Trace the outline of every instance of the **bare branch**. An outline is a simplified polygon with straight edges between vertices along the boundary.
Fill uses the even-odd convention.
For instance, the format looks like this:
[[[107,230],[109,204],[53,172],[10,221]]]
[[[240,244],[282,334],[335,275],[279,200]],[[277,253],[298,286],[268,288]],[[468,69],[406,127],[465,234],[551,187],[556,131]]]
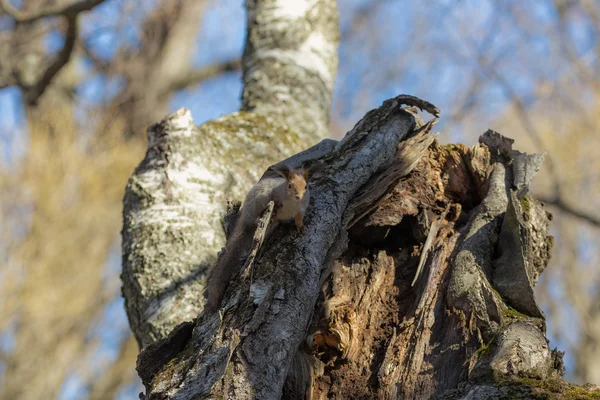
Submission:
[[[77,43],[78,48],[90,61],[93,65],[96,70],[103,72],[107,72],[110,67],[111,67],[111,63],[103,60],[96,56],[93,52],[88,46],[85,40],[78,38]]]
[[[3,89],[7,87],[15,85],[17,83],[13,75],[7,74],[3,76],[0,76],[0,89]]]
[[[482,68],[487,75],[493,78],[503,91],[507,99],[511,101],[515,108],[518,117],[526,132],[534,142],[540,149],[545,149],[542,139],[542,135],[538,131],[526,110],[526,104],[518,95],[508,81],[494,68],[490,64],[481,63]],[[589,214],[581,210],[579,210],[569,205],[564,201],[562,187],[560,181],[559,169],[554,162],[553,158],[548,156],[547,162],[553,181],[553,197],[549,198],[539,197],[543,202],[553,205],[562,211],[570,215],[588,222],[596,226],[600,226],[600,218]]]
[[[36,104],[39,98],[45,91],[58,72],[66,65],[70,58],[75,45],[78,34],[78,23],[76,15],[69,15],[67,18],[67,29],[65,35],[65,41],[62,48],[53,62],[48,67],[36,84],[26,89],[26,99],[29,104],[34,105]]]
[[[488,62],[478,57],[480,68],[485,75],[493,79],[503,92],[507,100],[511,102],[515,108],[516,114],[526,132],[534,142],[537,147],[541,149],[546,149],[541,136],[527,112],[527,107],[525,103],[516,92],[508,81],[496,69],[493,62]],[[560,210],[572,216],[586,221],[595,226],[600,226],[600,218],[577,209],[567,204],[562,195],[562,189],[560,181],[559,169],[552,158],[548,157],[546,160],[548,165],[549,171],[553,179],[553,192],[552,197],[544,198],[539,198],[544,202],[552,205],[556,207]],[[477,47],[473,41],[471,41],[471,51]]]
[[[0,9],[10,16],[18,23],[31,23],[43,18],[55,16],[60,16],[65,18],[67,22],[67,27],[63,46],[49,66],[43,72],[39,74],[40,78],[35,84],[28,84],[19,79],[19,73],[13,74],[14,79],[3,78],[0,87],[4,87],[16,84],[20,85],[24,92],[27,103],[31,105],[35,105],[40,97],[45,91],[57,74],[69,61],[77,40],[78,34],[77,17],[81,12],[90,10],[97,5],[103,3],[105,0],[86,0],[65,5],[57,5],[31,12],[23,12],[11,4],[9,0],[0,0]]]
[[[170,86],[165,89],[163,95],[195,85],[203,81],[227,72],[238,71],[241,69],[241,62],[240,58],[235,60],[231,60],[197,69],[191,68],[176,78],[171,82]]]
[[[580,219],[589,223],[597,227],[600,227],[600,216],[592,215],[586,212],[579,209],[573,207],[565,202],[563,198],[559,197],[545,197],[542,195],[537,195],[540,201],[553,206],[557,208],[563,212],[573,217]]]
[[[102,3],[106,0],[85,0],[68,4],[56,5],[43,9],[27,13],[20,10],[15,7],[7,0],[0,0],[0,8],[14,19],[16,22],[21,23],[33,22],[43,18],[61,15],[68,17],[74,17],[84,11],[89,11],[97,5]]]
[[[133,365],[138,351],[138,347],[134,337],[131,335],[121,342],[118,355],[114,363],[99,376],[93,376],[90,388],[89,400],[114,399],[120,387],[133,381],[134,375]]]
[[[347,27],[341,31],[341,37],[345,39],[349,37],[354,33],[360,34],[364,33],[364,29],[366,24],[372,17],[378,13],[382,6],[387,5],[390,1],[388,0],[378,0],[374,2],[367,2],[356,10],[354,13],[353,19]]]

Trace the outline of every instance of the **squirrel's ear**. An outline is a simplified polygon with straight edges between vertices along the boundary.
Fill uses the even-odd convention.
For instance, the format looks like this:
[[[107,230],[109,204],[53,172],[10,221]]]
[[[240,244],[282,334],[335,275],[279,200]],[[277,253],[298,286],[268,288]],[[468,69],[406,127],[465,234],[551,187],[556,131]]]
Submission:
[[[276,166],[272,167],[272,170],[278,174],[286,179],[289,179],[290,173],[291,171],[289,167],[285,165],[278,165],[280,166]]]

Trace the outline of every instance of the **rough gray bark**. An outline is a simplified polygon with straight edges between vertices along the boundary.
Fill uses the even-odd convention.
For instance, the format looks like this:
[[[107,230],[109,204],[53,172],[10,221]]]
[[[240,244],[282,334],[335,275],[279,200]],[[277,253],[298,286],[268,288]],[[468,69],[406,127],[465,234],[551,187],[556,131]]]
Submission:
[[[254,262],[253,281],[249,280],[249,270],[227,290],[224,311],[198,320],[192,333],[192,325],[183,325],[168,339],[150,346],[147,351],[148,356],[140,359],[140,372],[147,387],[147,398],[194,398],[211,394],[217,396],[226,394],[228,398],[279,398],[288,370],[305,335],[319,291],[322,268],[338,258],[345,247],[348,224],[354,220],[356,210],[364,210],[378,203],[360,189],[367,187],[380,198],[403,176],[407,174],[431,142],[431,123],[416,131],[416,116],[401,107],[402,102],[416,103],[436,112],[434,107],[411,97],[400,96],[387,102],[381,108],[371,112],[329,153],[321,159],[327,163],[326,177],[315,181],[311,190],[311,205],[305,218],[306,232],[300,236],[287,226],[279,227],[265,243],[265,247]],[[173,341],[177,342],[177,356],[170,349],[166,366],[162,346],[170,346]],[[288,166],[297,167],[293,160],[288,160]]]
[[[123,252],[123,293],[130,324],[141,348],[165,336],[179,323],[193,319],[202,311],[205,275],[224,243],[222,223],[227,197],[241,198],[269,165],[300,150],[298,136],[269,119],[252,113],[235,113],[207,123],[197,129],[188,110],[182,109],[148,129],[149,146],[146,156],[129,181],[124,199]]]
[[[129,322],[141,347],[167,335],[179,323],[195,318],[202,311],[205,275],[225,241],[221,221],[225,210],[227,197],[242,198],[267,167],[308,147],[328,135],[327,124],[334,78],[337,66],[337,13],[334,0],[295,4],[288,2],[248,2],[249,18],[260,18],[260,27],[250,31],[244,66],[245,82],[248,90],[244,92],[244,109],[257,111],[231,114],[196,128],[188,111],[181,110],[148,129],[150,145],[145,159],[136,170],[127,187],[124,202],[123,250],[123,290]],[[274,79],[274,75],[288,78],[278,83],[279,93],[270,93],[263,85],[267,76]],[[297,32],[295,40],[280,48],[273,44],[281,40],[282,29]],[[321,155],[333,147],[334,141],[324,140],[316,150]],[[181,73],[181,68],[169,67],[164,82]],[[309,59],[313,62],[300,68],[292,66],[298,58]],[[325,70],[317,68],[319,73],[328,73],[327,78],[311,70],[323,64],[328,66]],[[311,22],[318,40],[305,29]],[[178,43],[161,50],[165,52],[177,51]],[[273,71],[272,59],[279,60],[280,69]],[[277,101],[277,106],[272,109],[266,106],[268,101]],[[284,102],[280,97],[286,93],[292,98]],[[307,35],[301,40],[300,31]],[[290,57],[287,67],[284,60]]]
[[[305,142],[312,143],[329,136],[329,114],[332,92],[338,64],[337,51],[339,39],[338,16],[336,2],[331,0],[247,0],[247,37],[242,61],[243,65],[243,79],[242,110],[253,111],[279,119],[297,132]]]

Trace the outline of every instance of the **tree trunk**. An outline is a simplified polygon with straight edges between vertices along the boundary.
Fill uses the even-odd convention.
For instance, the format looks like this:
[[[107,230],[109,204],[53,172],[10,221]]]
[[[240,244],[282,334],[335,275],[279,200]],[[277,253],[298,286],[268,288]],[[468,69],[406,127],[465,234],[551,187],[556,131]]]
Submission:
[[[228,115],[198,127],[194,125],[189,110],[180,110],[148,129],[149,147],[146,156],[128,183],[124,200],[123,251],[123,292],[130,324],[141,348],[165,336],[179,323],[193,319],[202,311],[204,301],[202,296],[207,269],[214,264],[218,252],[225,242],[222,221],[228,197],[242,198],[268,166],[322,140],[318,156],[331,149],[335,142],[324,138],[329,135],[326,129],[333,85],[338,55],[329,49],[337,47],[337,13],[334,0],[319,0],[297,7],[291,2],[271,1],[249,2],[248,7],[257,19],[262,11],[272,16],[264,23],[280,28],[262,29],[259,34],[249,27],[248,37],[261,36],[246,49],[244,71],[247,90],[244,95],[245,110],[255,109],[263,114],[247,111]],[[277,73],[262,57],[272,59],[275,43],[279,43],[280,29],[293,29],[297,23],[305,33],[305,22],[311,20],[327,40],[315,43],[311,35],[303,39],[310,42],[316,62],[328,65],[329,80],[320,79],[305,81],[304,77],[315,76],[308,65],[293,68],[293,58],[287,67],[280,61],[281,70]],[[261,87],[261,80],[256,81],[248,77],[286,76],[292,70],[302,74],[278,83],[278,94],[268,95]],[[305,51],[306,43],[296,36],[297,40],[286,44],[279,54],[291,54],[297,49]],[[268,101],[278,101],[273,118],[264,116],[271,112],[265,108]],[[300,102],[282,102],[274,98],[285,95]],[[312,112],[310,107],[319,107],[319,116]],[[321,127],[307,130],[314,123]]]
[[[132,327],[142,347],[136,368],[146,388],[145,399],[192,399],[212,397],[233,399],[372,398],[424,399],[579,398],[592,390],[563,383],[562,353],[547,347],[544,317],[535,302],[532,289],[548,261],[553,238],[547,235],[551,216],[540,202],[526,193],[544,155],[526,155],[512,149],[512,141],[491,130],[483,134],[477,146],[439,145],[432,133],[439,111],[431,104],[410,96],[397,96],[366,115],[340,142],[327,140],[283,161],[293,168],[308,159],[319,159],[328,166],[321,176],[311,182],[311,203],[305,218],[306,231],[298,235],[290,223],[269,229],[272,206],[262,215],[245,268],[229,284],[219,312],[202,314],[204,276],[225,239],[220,227],[227,193],[240,199],[267,166],[305,147],[314,125],[319,135],[326,120],[314,114],[327,115],[329,100],[312,103],[308,98],[318,92],[310,74],[283,79],[270,63],[287,62],[304,67],[297,57],[276,55],[272,46],[286,41],[279,28],[296,32],[288,23],[301,11],[309,19],[315,9],[334,7],[332,1],[298,2],[298,8],[286,9],[287,1],[248,1],[249,17],[248,41],[244,57],[244,107],[275,116],[273,120],[254,113],[236,113],[196,128],[187,110],[181,110],[149,129],[149,151],[128,185],[124,213],[124,294]],[[424,123],[416,108],[428,111],[436,118]],[[300,94],[290,103],[275,90]],[[225,226],[235,219],[236,207],[230,207]],[[261,32],[276,32],[270,41],[259,40]],[[269,50],[258,51],[257,42]]]
[[[277,118],[295,130],[305,143],[312,143],[329,136],[329,113],[333,88],[338,65],[337,51],[339,39],[338,15],[336,1],[330,0],[296,0],[292,1],[272,0],[247,0],[247,37],[243,57],[243,77],[242,110],[255,112]]]

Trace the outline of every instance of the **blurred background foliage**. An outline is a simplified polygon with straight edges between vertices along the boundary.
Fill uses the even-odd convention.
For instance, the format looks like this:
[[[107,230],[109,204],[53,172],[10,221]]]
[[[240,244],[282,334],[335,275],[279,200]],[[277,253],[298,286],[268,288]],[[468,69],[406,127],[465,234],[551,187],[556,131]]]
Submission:
[[[198,124],[240,107],[240,57],[246,30],[242,0],[78,0],[86,7],[74,13],[63,0],[0,0],[0,28],[0,399],[95,399],[136,398],[141,389],[134,368],[138,348],[130,333],[119,292],[121,203],[126,181],[146,151],[145,127],[180,107],[190,108]],[[515,139],[518,150],[549,153],[532,192],[547,203],[554,216],[552,232],[555,238],[552,261],[538,285],[537,295],[548,318],[550,344],[566,351],[567,380],[600,384],[600,128],[600,0],[470,0],[454,1],[351,0],[339,2],[341,28],[340,63],[331,116],[332,137],[341,137],[367,111],[401,92],[429,100],[441,108],[440,141],[473,144],[488,127]]]

